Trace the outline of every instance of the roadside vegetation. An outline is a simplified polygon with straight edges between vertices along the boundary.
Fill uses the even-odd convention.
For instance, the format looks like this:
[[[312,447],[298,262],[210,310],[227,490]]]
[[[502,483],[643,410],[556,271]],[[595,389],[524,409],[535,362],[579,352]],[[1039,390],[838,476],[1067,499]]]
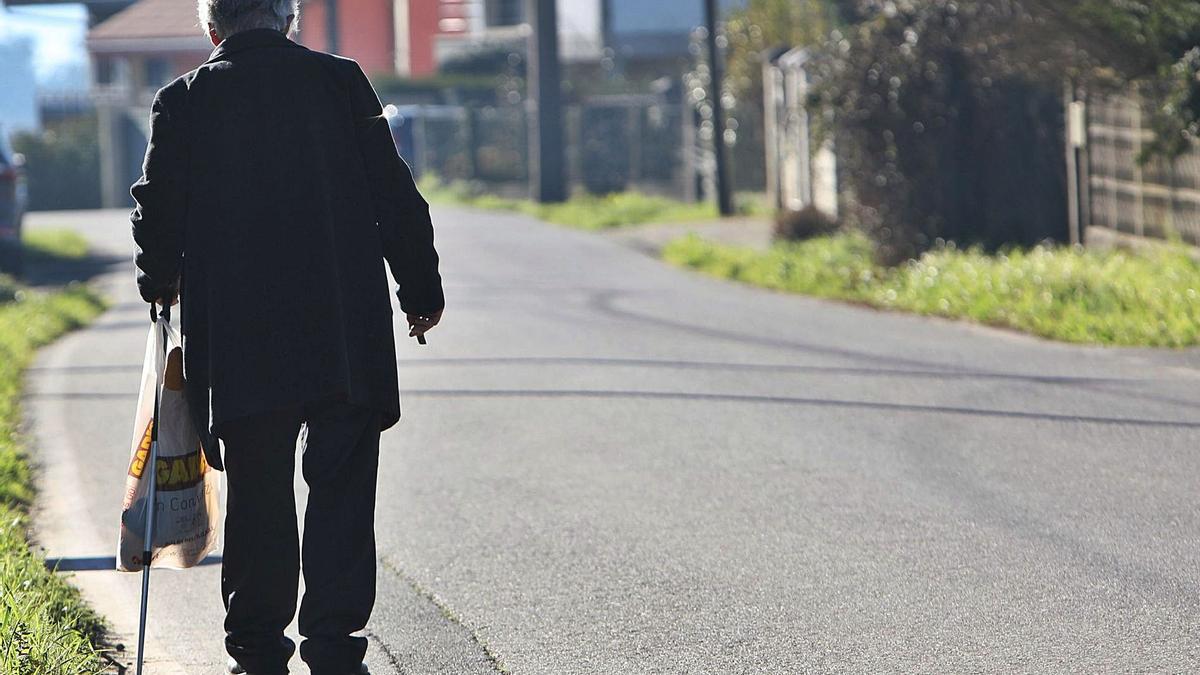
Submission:
[[[420,182],[419,188],[426,200],[435,204],[451,204],[483,209],[518,212],[552,223],[588,230],[600,230],[624,226],[651,223],[696,222],[715,219],[718,215],[715,206],[709,202],[691,203],[634,192],[623,192],[604,195],[579,194],[560,204],[541,204],[529,199],[508,198],[487,193],[467,182],[444,182],[428,174]],[[740,213],[761,213],[763,209],[761,195],[747,193],[737,195],[736,206]]]
[[[69,230],[38,230],[25,232],[22,239],[27,256],[38,256],[61,259],[79,259],[85,257],[88,251],[87,241],[78,234]]]
[[[1137,251],[1105,251],[1057,246],[1011,247],[998,253],[941,243],[900,265],[881,264],[876,242],[861,232],[841,230],[833,221],[816,226],[805,220],[799,232],[776,230],[790,239],[777,241],[767,252],[733,246],[690,235],[671,242],[661,253],[666,261],[716,276],[783,291],[864,304],[874,307],[956,319],[1012,329],[1067,342],[1120,346],[1183,347],[1200,345],[1200,265],[1182,246],[1164,245]],[[447,184],[427,178],[421,182],[421,191],[431,203],[447,203],[523,213],[546,221],[591,230],[641,224],[713,220],[717,216],[712,204],[692,204],[634,193],[574,197],[564,204],[544,204],[483,194],[462,183]],[[747,194],[743,196],[743,212],[762,213]]]
[[[41,291],[28,288],[0,274],[0,675],[82,675],[101,672],[102,661],[93,644],[102,628],[102,620],[84,604],[78,593],[64,578],[46,570],[43,559],[28,546],[28,511],[34,494],[30,466],[19,429],[22,374],[38,347],[43,346],[62,334],[89,322],[103,309],[103,301],[87,287],[78,285],[55,291]],[[66,232],[35,236],[38,255],[80,258],[86,253],[86,242]]]
[[[863,235],[841,233],[797,242],[777,242],[767,252],[724,245],[690,235],[671,242],[663,251],[664,260],[712,275],[779,290],[866,304],[875,307],[974,321],[984,324],[1006,327],[1069,342],[1127,346],[1178,347],[1200,345],[1200,264],[1180,248],[1168,247],[1137,252],[1105,251],[1043,246],[988,254],[979,249],[962,250],[949,245],[938,246],[900,266],[887,267],[877,264],[872,242]]]
[[[749,0],[729,23],[749,28],[731,32],[730,72],[761,79],[755,63],[773,43],[754,40],[789,38],[806,49],[807,99],[815,142],[834,140],[842,216],[872,238],[879,263],[899,266],[936,247],[939,239],[994,250],[1008,246],[1032,247],[1048,238],[1065,239],[1064,216],[1071,198],[1061,180],[1064,151],[1063,81],[1070,81],[1071,96],[1105,98],[1117,93],[1140,101],[1142,123],[1152,131],[1137,153],[1149,173],[1172,171],[1171,162],[1194,147],[1200,126],[1200,4],[1194,0],[1007,0],[864,2],[857,0]],[[821,37],[782,29],[803,14],[809,25],[829,24],[831,29]]]

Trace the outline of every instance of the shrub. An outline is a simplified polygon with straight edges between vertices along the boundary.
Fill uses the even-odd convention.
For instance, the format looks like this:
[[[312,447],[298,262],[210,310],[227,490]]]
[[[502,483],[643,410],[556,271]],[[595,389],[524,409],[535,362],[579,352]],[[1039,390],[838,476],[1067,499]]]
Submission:
[[[1058,86],[1043,86],[1014,69],[994,43],[997,35],[1020,30],[1026,19],[1016,7],[1003,3],[958,3],[947,0],[895,3],[892,11],[880,12],[843,34],[835,33],[833,42],[816,62],[812,73],[817,82],[816,104],[833,111],[841,177],[851,216],[875,242],[878,261],[887,265],[897,265],[946,240],[993,249],[1009,244],[1030,245],[1047,238],[1060,238],[1067,232],[1062,108]]]
[[[835,232],[839,228],[838,222],[812,205],[798,211],[787,209],[777,212],[775,217],[774,238],[780,241],[799,241],[815,237],[829,235]]]

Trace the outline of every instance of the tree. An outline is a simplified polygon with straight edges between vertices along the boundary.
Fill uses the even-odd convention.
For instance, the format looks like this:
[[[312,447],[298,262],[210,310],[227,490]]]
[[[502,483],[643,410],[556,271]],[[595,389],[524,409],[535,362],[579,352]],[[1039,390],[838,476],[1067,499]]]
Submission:
[[[809,75],[815,78],[818,108],[833,114],[842,186],[851,220],[873,238],[880,263],[900,264],[941,241],[997,247],[1012,243],[1026,244],[1065,233],[1065,175],[1062,145],[1061,82],[1054,82],[1049,50],[1056,45],[1030,38],[1044,25],[1021,4],[1008,0],[925,0],[860,6],[865,19],[834,33]]]
[[[1200,3],[1195,0],[1158,0],[1135,2],[1124,0],[1027,0],[1033,12],[1070,39],[1072,46],[1084,55],[1093,69],[1078,74],[1084,81],[1102,79],[1111,73],[1124,82],[1140,82],[1159,107],[1154,122],[1157,141],[1148,148],[1148,153],[1176,156],[1188,150],[1200,134],[1200,79]]]

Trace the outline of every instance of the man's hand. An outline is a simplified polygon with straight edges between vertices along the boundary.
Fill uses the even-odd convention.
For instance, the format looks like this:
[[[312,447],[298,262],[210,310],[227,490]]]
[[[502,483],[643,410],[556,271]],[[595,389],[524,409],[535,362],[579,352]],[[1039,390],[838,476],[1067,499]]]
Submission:
[[[443,312],[440,310],[431,315],[423,315],[410,313],[406,315],[410,330],[409,337],[421,337],[429,330],[439,323]]]
[[[162,313],[170,307],[179,304],[179,295],[177,290],[171,290],[155,300],[150,301],[150,314],[152,322],[156,322]],[[160,311],[159,307],[163,308]]]

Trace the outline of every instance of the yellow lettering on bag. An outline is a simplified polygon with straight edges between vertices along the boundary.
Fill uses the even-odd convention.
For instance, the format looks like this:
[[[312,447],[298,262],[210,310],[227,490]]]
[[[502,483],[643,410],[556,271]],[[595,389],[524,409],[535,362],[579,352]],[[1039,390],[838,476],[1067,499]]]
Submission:
[[[128,474],[136,479],[140,479],[144,471],[146,462],[151,448],[152,432],[155,420],[151,418],[145,430],[140,444],[131,461]]]
[[[156,468],[156,476],[157,486],[160,491],[180,490],[195,486],[203,480],[208,467],[201,447],[197,443],[197,451],[179,456],[159,458]]]
[[[160,490],[179,490],[194,486],[202,481],[209,468],[201,444],[197,441],[197,451],[184,455],[157,459],[156,480]],[[142,479],[151,448],[154,422],[152,417],[143,435],[142,440],[131,461],[128,474],[136,479]]]

